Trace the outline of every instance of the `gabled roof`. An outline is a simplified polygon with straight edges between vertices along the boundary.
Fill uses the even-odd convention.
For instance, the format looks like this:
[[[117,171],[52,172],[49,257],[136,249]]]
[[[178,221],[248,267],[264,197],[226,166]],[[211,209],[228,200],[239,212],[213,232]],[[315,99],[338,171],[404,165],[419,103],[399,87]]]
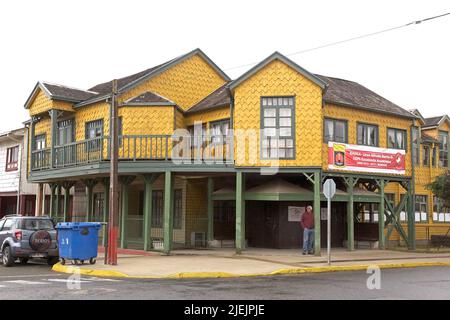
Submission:
[[[285,56],[278,52],[274,52],[274,53],[265,59],[242,75],[233,81],[229,84],[229,88],[232,90],[238,86],[243,82],[255,74],[262,69],[267,65],[273,61],[278,60],[286,64],[310,80],[316,84],[324,90],[326,86],[326,83],[315,75],[309,72]]]
[[[422,132],[421,135],[421,142],[423,143],[432,144],[432,143],[436,144],[440,144],[440,141],[437,139],[427,134]]]
[[[231,80],[208,56],[200,49],[198,48],[195,50],[159,65],[145,70],[129,76],[117,79],[118,90],[119,94],[124,92],[157,75],[195,55],[200,55],[226,82]],[[107,82],[96,85],[88,90],[98,92],[101,97],[105,98],[109,96],[112,90],[112,80]],[[88,104],[99,100],[94,98],[94,99],[85,101],[76,106],[76,107]]]
[[[429,129],[430,128],[434,128],[440,126],[444,121],[448,121],[450,124],[450,119],[448,115],[443,115],[441,116],[426,118],[424,120],[425,124],[424,122],[423,128]]]
[[[186,114],[204,111],[227,106],[231,105],[231,98],[228,87],[228,82],[223,85],[214,91],[199,102],[186,111]]]
[[[25,104],[25,108],[29,108],[30,103],[32,102],[34,98],[37,94],[39,90],[42,90],[47,97],[51,100],[58,100],[76,103],[89,99],[93,97],[98,96],[98,92],[88,91],[84,90],[61,85],[42,81],[39,81],[35,86],[32,92],[27,100]]]
[[[130,106],[144,106],[155,105],[160,106],[164,105],[175,106],[176,104],[172,101],[158,94],[148,91],[144,93],[130,99],[124,102],[123,105]]]
[[[422,115],[418,109],[413,109],[409,110],[409,112],[418,117],[422,122],[422,124],[423,124],[425,120],[423,119],[425,119]]]
[[[325,102],[345,106],[368,110],[375,112],[378,112],[391,114],[409,118],[418,118],[411,113],[356,82],[342,79],[319,75],[315,75],[324,81],[328,86],[323,98]]]

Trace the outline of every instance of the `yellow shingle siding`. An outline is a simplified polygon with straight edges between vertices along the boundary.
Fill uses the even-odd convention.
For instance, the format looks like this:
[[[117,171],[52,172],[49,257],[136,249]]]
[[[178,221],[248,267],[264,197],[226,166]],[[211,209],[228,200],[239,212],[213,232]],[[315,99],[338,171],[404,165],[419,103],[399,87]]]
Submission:
[[[387,128],[393,128],[405,130],[407,131],[406,169],[405,171],[407,176],[411,175],[411,159],[410,136],[410,127],[412,123],[411,119],[404,118],[376,113],[365,110],[358,109],[328,104],[326,104],[324,108],[324,117],[347,120],[348,122],[348,144],[357,144],[357,123],[366,123],[373,124],[378,126],[379,142],[379,147],[383,148],[387,148]],[[327,170],[328,164],[327,154],[328,150],[326,144],[322,142],[323,146],[322,152],[323,158],[323,169]]]
[[[80,141],[86,139],[85,130],[86,123],[92,121],[96,120],[103,119],[103,130],[104,135],[109,135],[109,104],[105,102],[101,102],[94,104],[90,105],[77,109],[75,115],[76,137],[76,141]]]
[[[198,55],[194,55],[154,77],[144,82],[124,93],[119,99],[122,102],[147,91],[151,91],[160,95],[174,102],[184,110],[186,110],[193,105],[224,84],[225,80],[202,58]]]
[[[172,134],[174,127],[174,106],[131,106],[129,107],[119,107],[119,114],[122,118],[123,128],[123,135],[147,135],[156,134],[154,135]]]
[[[260,118],[260,97],[265,96],[295,96],[295,124],[296,136],[295,141],[296,147],[295,160],[279,160],[279,166],[322,166],[322,160],[322,129],[323,125],[322,108],[322,89],[311,81],[279,60],[275,60],[246,80],[235,89],[234,130],[257,130],[257,144],[251,147],[247,144],[245,148],[245,154],[239,154],[235,151],[236,166],[269,166],[272,162],[260,159],[260,142],[259,138]],[[250,155],[256,158],[252,160]]]
[[[186,126],[192,126],[197,121],[204,123],[208,123],[219,120],[225,119],[229,119],[230,117],[230,105],[225,107],[211,110],[186,116],[185,121]]]
[[[74,111],[71,103],[66,102],[57,100],[50,100],[40,88],[31,104],[29,110],[31,116],[43,113],[52,109],[55,109],[67,111]]]

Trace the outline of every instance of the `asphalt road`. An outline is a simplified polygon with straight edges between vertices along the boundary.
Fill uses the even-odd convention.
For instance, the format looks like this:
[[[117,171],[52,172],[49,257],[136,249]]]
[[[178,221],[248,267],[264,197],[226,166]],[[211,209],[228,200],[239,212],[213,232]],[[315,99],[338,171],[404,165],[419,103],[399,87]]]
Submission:
[[[365,272],[344,272],[268,277],[224,279],[166,280],[118,279],[108,279],[85,276],[78,278],[72,278],[67,274],[54,273],[46,264],[33,262],[26,265],[17,265],[11,268],[0,267],[0,300],[13,299],[30,300],[39,299],[84,299],[88,300],[103,299],[165,299],[190,300],[243,299],[247,300],[260,299],[387,299],[450,299],[450,267],[434,267],[403,269],[388,269],[382,270],[380,280],[381,288],[369,290],[366,283],[370,275]]]

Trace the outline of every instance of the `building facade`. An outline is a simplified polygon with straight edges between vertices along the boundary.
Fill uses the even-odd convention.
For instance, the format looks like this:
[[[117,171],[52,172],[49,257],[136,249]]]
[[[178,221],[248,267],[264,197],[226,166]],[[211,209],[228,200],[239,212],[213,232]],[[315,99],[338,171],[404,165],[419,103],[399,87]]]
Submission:
[[[35,203],[36,185],[32,184],[27,181],[27,151],[27,142],[28,136],[26,128],[21,128],[0,134],[0,218],[6,215],[19,213],[25,215],[35,215]]]
[[[313,74],[276,52],[233,81],[201,50],[197,49],[160,65],[118,80],[117,102],[118,106],[120,206],[120,246],[169,252],[174,248],[200,246],[235,246],[238,253],[248,247],[292,248],[301,246],[302,238],[298,220],[307,204],[313,205],[316,223],[315,252],[320,255],[326,221],[324,215],[325,199],[320,189],[325,179],[333,179],[337,186],[332,209],[333,246],[354,249],[363,244],[384,248],[391,243],[403,243],[414,249],[415,243],[440,228],[450,226],[447,213],[424,186],[436,176],[448,170],[448,152],[449,122],[447,117],[435,123],[420,116],[419,111],[407,111],[355,82]],[[37,83],[25,104],[30,114],[27,172],[29,181],[39,183],[37,209],[38,214],[49,213],[60,220],[106,221],[108,217],[110,133],[112,86],[112,81],[83,90],[43,82]],[[49,208],[45,208],[44,185],[50,188]],[[71,191],[73,195],[72,212],[70,202]],[[62,206],[54,205],[61,198]]]

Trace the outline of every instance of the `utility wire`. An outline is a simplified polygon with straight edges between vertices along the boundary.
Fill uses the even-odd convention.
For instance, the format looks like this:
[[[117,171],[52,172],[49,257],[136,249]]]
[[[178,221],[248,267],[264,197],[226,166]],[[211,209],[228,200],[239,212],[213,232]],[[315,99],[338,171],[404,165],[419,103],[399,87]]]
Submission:
[[[450,15],[450,12],[416,21],[415,21],[402,25],[370,33],[338,41],[318,46],[287,54],[286,56],[291,56],[300,54],[320,49],[332,46],[337,45],[356,40],[380,34],[414,25],[420,24],[420,23]],[[224,71],[227,71],[244,67],[253,66],[259,62],[255,62],[224,69]]]

